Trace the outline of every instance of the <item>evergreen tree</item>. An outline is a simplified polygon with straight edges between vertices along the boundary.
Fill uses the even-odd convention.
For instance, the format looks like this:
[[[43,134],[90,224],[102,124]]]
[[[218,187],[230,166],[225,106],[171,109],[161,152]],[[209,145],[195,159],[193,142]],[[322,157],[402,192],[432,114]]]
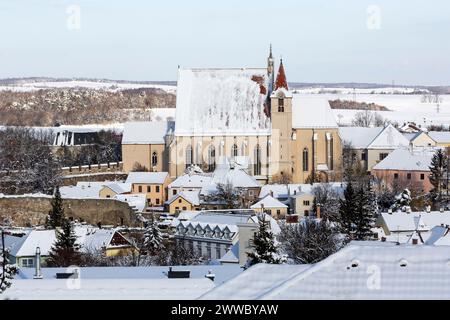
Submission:
[[[412,199],[411,196],[411,192],[409,189],[405,189],[403,192],[395,197],[395,201],[390,208],[393,212],[396,212],[400,210],[404,212],[408,211],[409,208],[411,208],[411,203]]]
[[[144,241],[143,245],[146,251],[147,251],[151,254],[157,253],[159,251],[164,248],[163,239],[162,233],[158,225],[157,221],[153,220],[151,221],[146,223],[146,226],[144,236]]]
[[[63,200],[62,200],[60,191],[58,185],[55,189],[55,193],[53,198],[51,202],[52,209],[50,210],[46,220],[46,227],[49,228],[54,229],[63,225],[64,219],[64,215]]]
[[[8,288],[11,286],[11,282],[14,276],[18,271],[17,266],[9,264],[8,256],[9,252],[5,245],[5,241],[4,234],[3,230],[0,230],[1,234],[0,261],[0,294],[4,292]]]
[[[357,201],[357,196],[353,186],[353,182],[349,181],[346,188],[344,192],[344,198],[340,200],[339,212],[340,216],[340,223],[342,232],[346,234],[351,238],[353,234],[354,234],[356,230],[356,226],[354,222],[358,214],[357,213],[356,205]]]
[[[275,238],[272,232],[270,231],[268,226],[270,223],[269,219],[267,219],[265,214],[261,214],[263,215],[258,216],[259,224],[259,229],[255,234],[252,247],[254,251],[247,253],[249,260],[247,263],[247,267],[260,263],[277,264],[281,264],[286,262],[287,260],[285,256],[278,254],[278,246],[276,242]]]
[[[64,219],[61,230],[56,230],[57,241],[53,246],[49,254],[48,265],[52,267],[67,267],[73,265],[77,265],[81,260],[81,255],[79,251],[80,247],[76,242],[77,238],[74,232],[72,222],[68,220]]]
[[[356,224],[355,237],[356,240],[373,240],[373,233],[371,230],[375,225],[377,214],[377,202],[375,194],[373,190],[372,184],[370,181],[365,189],[362,185],[357,192],[357,202],[356,200],[357,214],[355,224]]]
[[[439,149],[435,154],[432,159],[430,169],[431,173],[429,179],[434,188],[430,192],[431,199],[435,207],[441,208],[443,197],[443,192],[446,186],[444,180],[446,173],[448,173],[448,157],[442,149]]]

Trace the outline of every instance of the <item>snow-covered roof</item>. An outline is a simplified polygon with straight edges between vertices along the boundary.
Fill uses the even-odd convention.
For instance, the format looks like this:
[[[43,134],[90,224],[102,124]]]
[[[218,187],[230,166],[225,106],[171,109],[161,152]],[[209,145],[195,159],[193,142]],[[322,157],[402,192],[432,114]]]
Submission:
[[[217,184],[225,184],[230,183],[236,188],[260,188],[261,186],[254,177],[250,175],[244,170],[238,168],[230,169],[227,165],[223,165],[218,168],[214,171],[212,179],[210,183],[206,185],[204,185],[201,191],[201,195],[208,195],[214,193],[217,189]]]
[[[60,187],[61,198],[74,199],[98,199],[100,190],[109,182],[78,182],[76,186],[66,186]]]
[[[220,260],[221,263],[239,263],[239,242],[236,242],[227,252]]]
[[[431,131],[428,134],[432,139],[438,143],[449,144],[450,142],[450,132],[442,131],[443,132]]]
[[[192,300],[197,298],[206,292],[214,288],[214,283],[207,278],[185,279],[90,279],[82,278],[80,288],[75,290],[67,283],[67,280],[21,280],[13,281],[13,285],[5,293],[3,298],[14,300],[173,300]],[[76,283],[75,280],[70,279],[69,281]]]
[[[389,213],[382,213],[381,218],[383,219],[386,226],[390,232],[401,232],[412,231],[416,230],[417,226],[417,219],[422,218],[423,224],[427,226],[424,231],[431,229],[436,226],[445,225],[450,225],[450,212],[443,212],[445,213],[437,212],[415,212],[411,213],[401,212],[396,212],[391,214]]]
[[[186,135],[193,136],[207,136],[266,135],[270,135],[270,121],[264,112],[264,105],[267,98],[268,85],[267,68],[258,69],[179,69],[178,80],[175,135],[180,136]]]
[[[179,177],[170,184],[169,183],[169,188],[198,188],[200,189],[206,185],[210,184],[211,183],[212,177],[211,175],[203,174],[195,174],[191,175],[187,174],[185,174]]]
[[[268,195],[255,204],[251,206],[251,209],[272,208],[287,208],[287,206],[271,196],[272,195]]]
[[[248,299],[273,300],[314,300],[329,299],[338,300],[379,299],[396,300],[419,299],[450,299],[450,279],[449,256],[448,248],[435,246],[424,246],[396,245],[392,243],[370,242],[352,242],[350,245],[324,260],[311,266],[258,265],[247,270],[235,278],[205,294],[199,299],[231,299],[235,300]]]
[[[198,205],[200,204],[200,200],[199,195],[200,191],[199,190],[197,191],[184,191],[177,194],[167,201],[167,204],[171,204],[172,203],[181,197],[182,198],[186,200],[193,205]]]
[[[108,183],[103,186],[106,187],[110,189],[114,192],[118,194],[128,193],[132,191],[132,184],[130,183],[123,183],[116,182],[112,183]]]
[[[342,140],[351,143],[352,147],[356,149],[366,149],[375,138],[382,132],[383,128],[381,127],[368,128],[364,127],[339,127],[339,133]]]
[[[130,172],[127,178],[126,183],[137,184],[162,184],[165,182],[169,175],[167,172]]]
[[[353,148],[358,149],[394,149],[400,147],[405,147],[409,146],[409,140],[392,125],[389,125],[384,128],[380,127],[371,128],[357,127],[343,127],[339,128],[339,133],[343,141],[350,142]]]
[[[391,153],[383,160],[377,164],[372,168],[375,170],[389,170],[412,171],[429,171],[429,169],[433,155],[433,153],[424,150],[420,151],[417,150],[413,151],[404,148],[400,148],[395,150]]]
[[[275,184],[262,186],[259,196],[260,199],[264,198],[272,193],[273,193],[273,197],[279,199],[283,199],[288,198],[288,189],[289,187],[289,195],[292,197],[296,195],[301,195],[306,194],[313,195],[313,191],[314,187],[317,187],[321,185],[320,183],[316,183],[312,185],[310,184],[289,184],[288,187],[286,185]],[[333,190],[339,194],[342,194],[344,190],[343,184],[339,182],[340,183],[335,182],[329,184]]]
[[[292,128],[297,129],[324,128],[324,129],[333,128],[338,128],[336,121],[329,104],[329,101],[326,99],[314,97],[309,98],[304,96],[294,95],[292,102]]]
[[[124,124],[124,129],[122,141],[122,144],[165,144],[165,136],[173,132],[175,126],[175,122],[171,121],[167,121],[163,122],[133,122]]]
[[[18,257],[27,257],[34,256],[36,252],[36,248],[39,247],[41,251],[41,256],[48,256],[51,249],[56,240],[56,234],[55,230],[28,230],[24,236],[20,237],[12,236],[8,235],[6,245],[11,249],[11,255]],[[107,247],[116,231],[115,229],[100,229],[95,227],[76,225],[74,228],[74,232],[77,237],[77,243],[81,246],[82,250],[99,250],[103,247]]]
[[[146,195],[144,194],[123,194],[118,195],[115,195],[114,198],[115,199],[119,201],[128,203],[129,206],[133,208],[139,212],[143,212],[146,207],[147,203]]]

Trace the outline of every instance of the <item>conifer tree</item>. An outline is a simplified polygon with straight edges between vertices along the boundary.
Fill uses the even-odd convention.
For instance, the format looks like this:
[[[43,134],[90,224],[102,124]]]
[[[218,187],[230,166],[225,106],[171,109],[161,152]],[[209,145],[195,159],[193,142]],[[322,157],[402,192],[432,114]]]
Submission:
[[[62,201],[60,190],[58,185],[55,189],[55,193],[53,198],[51,202],[52,209],[50,210],[46,220],[46,227],[49,228],[54,229],[63,225],[64,220],[64,216],[63,199]]]
[[[158,225],[157,221],[153,220],[149,222],[147,222],[144,235],[144,247],[149,253],[154,254],[158,252],[160,250],[164,248],[163,239],[162,233]]]
[[[377,203],[375,194],[373,190],[372,184],[370,181],[365,188],[363,184],[359,189],[358,188],[356,205],[357,209],[357,214],[355,222],[356,227],[354,239],[359,240],[373,240],[373,232],[370,230],[375,226],[375,222],[377,217]]]
[[[344,198],[340,200],[340,205],[339,209],[340,217],[340,223],[342,232],[347,234],[351,239],[356,230],[356,226],[354,222],[355,222],[357,215],[356,202],[357,204],[357,196],[353,186],[353,182],[349,181],[344,192]]]
[[[286,256],[278,254],[278,246],[275,239],[274,234],[270,231],[268,226],[270,223],[269,219],[267,219],[265,214],[261,214],[263,215],[258,216],[259,225],[259,229],[255,234],[252,247],[253,251],[247,253],[249,260],[247,263],[247,267],[260,263],[277,264],[281,264],[286,262],[287,260]]]
[[[411,203],[412,199],[411,196],[411,192],[409,189],[405,189],[403,192],[395,197],[395,201],[392,205],[390,209],[394,212],[396,212],[400,210],[404,212],[405,212],[411,207]]]
[[[49,255],[48,265],[52,267],[66,267],[79,264],[81,259],[80,246],[76,243],[77,237],[74,232],[72,222],[66,219],[64,219],[61,230],[55,230],[57,239],[50,252]]]
[[[444,180],[445,176],[448,172],[448,157],[442,149],[439,149],[435,154],[432,159],[430,169],[431,173],[429,179],[434,188],[430,192],[431,199],[436,208],[442,205],[443,196],[443,192],[445,188]]]

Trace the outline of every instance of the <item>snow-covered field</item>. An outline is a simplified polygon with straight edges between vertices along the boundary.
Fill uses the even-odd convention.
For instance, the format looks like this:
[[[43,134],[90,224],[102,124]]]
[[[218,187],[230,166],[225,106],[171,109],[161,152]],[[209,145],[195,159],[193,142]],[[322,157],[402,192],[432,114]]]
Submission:
[[[0,91],[30,92],[45,89],[82,89],[103,90],[113,92],[130,89],[149,88],[155,88],[163,90],[169,93],[176,93],[176,86],[154,84],[142,83],[119,83],[112,81],[99,81],[77,80],[72,80],[70,81],[59,81],[25,82],[15,85],[0,85]]]
[[[304,87],[306,88],[294,89],[292,90],[296,93],[303,94],[325,94],[329,93],[336,94],[394,94],[410,94],[418,92],[420,90],[420,92],[429,92],[425,89],[418,89],[413,87],[391,87],[369,88],[359,88],[337,87]]]
[[[333,100],[347,100],[360,102],[373,103],[387,107],[390,111],[377,111],[380,115],[389,120],[402,124],[409,121],[425,126],[433,124],[438,125],[450,125],[450,95],[441,95],[442,101],[438,108],[436,103],[422,103],[422,95],[400,94],[302,94],[299,96],[304,96],[310,98]],[[333,111],[337,122],[341,125],[349,125],[357,112],[361,110],[345,110],[337,109]]]

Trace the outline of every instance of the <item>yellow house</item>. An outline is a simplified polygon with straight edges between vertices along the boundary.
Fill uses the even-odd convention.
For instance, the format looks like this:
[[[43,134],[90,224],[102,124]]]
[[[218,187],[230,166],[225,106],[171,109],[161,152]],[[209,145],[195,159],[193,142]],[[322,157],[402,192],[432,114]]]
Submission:
[[[300,217],[309,216],[314,213],[313,212],[314,206],[313,208],[314,198],[315,198],[313,194],[301,192],[291,197],[293,200],[294,214],[298,215]]]
[[[267,196],[255,204],[251,206],[251,209],[261,213],[263,212],[271,215],[273,218],[278,219],[284,218],[288,213],[288,206],[284,204],[270,195],[267,195]]]
[[[444,132],[446,131],[440,132],[435,131],[431,131],[427,134],[435,141],[436,141],[436,145],[439,147],[443,147],[448,148],[450,147],[450,132]]]
[[[128,183],[109,183],[105,185],[100,189],[99,193],[99,197],[102,198],[113,198],[118,195],[123,194],[127,194],[131,193],[131,191],[132,185]]]
[[[143,167],[150,171],[157,172],[168,171],[169,158],[166,146],[166,136],[173,132],[175,123],[172,121],[164,122],[134,122],[125,124],[122,142],[123,170],[128,173],[138,166]]]
[[[168,207],[169,214],[175,214],[181,211],[196,211],[200,210],[199,192],[197,191],[191,192],[187,191],[183,192],[177,194],[170,199],[167,203]]]
[[[131,184],[131,194],[145,194],[147,199],[148,207],[160,207],[164,205],[165,201],[167,201],[168,191],[168,186],[171,181],[168,172],[131,172],[128,176],[126,183]]]
[[[434,147],[438,144],[425,132],[421,131],[420,132],[412,133],[403,133],[404,136],[409,140],[410,140],[410,145],[413,147]]]

